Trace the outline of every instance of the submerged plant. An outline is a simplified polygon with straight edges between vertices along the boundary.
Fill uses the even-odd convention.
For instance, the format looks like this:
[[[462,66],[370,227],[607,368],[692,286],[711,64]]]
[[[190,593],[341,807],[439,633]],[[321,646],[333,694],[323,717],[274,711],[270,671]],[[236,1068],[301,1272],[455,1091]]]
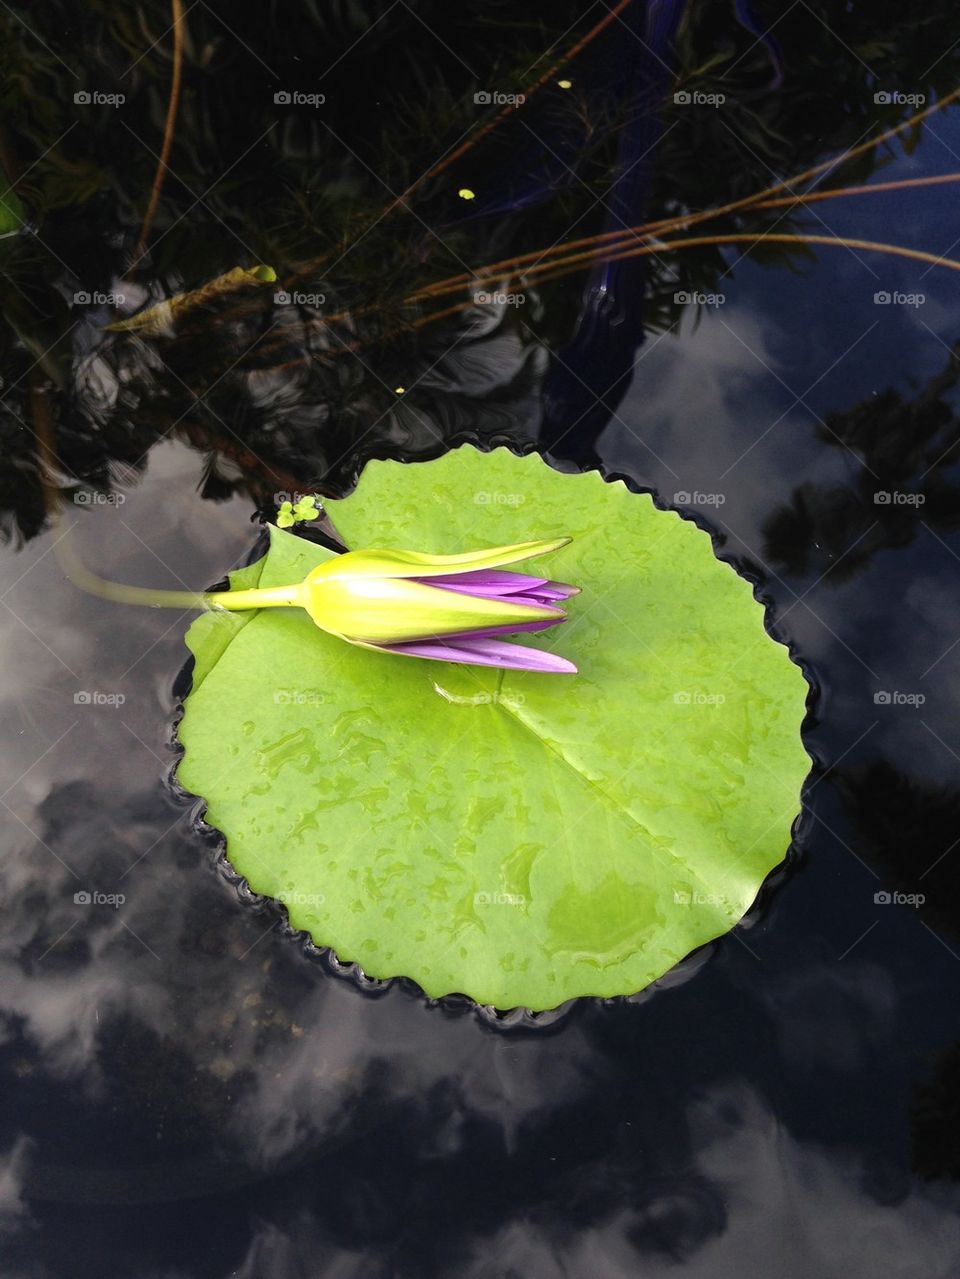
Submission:
[[[538,576],[499,571],[503,566],[550,553],[570,543],[569,537],[523,543],[454,555],[431,555],[402,550],[349,551],[314,567],[300,584],[224,592],[209,597],[212,604],[231,611],[288,606],[303,607],[318,627],[357,646],[400,655],[467,664],[552,673],[576,673],[573,663],[554,654],[501,641],[498,636],[547,629],[567,619],[560,602],[579,592],[579,588]]]

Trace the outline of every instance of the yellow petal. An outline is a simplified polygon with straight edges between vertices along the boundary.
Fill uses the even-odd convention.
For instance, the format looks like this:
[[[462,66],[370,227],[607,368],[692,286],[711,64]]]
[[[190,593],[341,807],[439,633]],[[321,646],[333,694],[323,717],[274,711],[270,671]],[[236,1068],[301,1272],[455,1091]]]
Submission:
[[[323,571],[334,561],[329,561],[310,573],[300,588],[300,601],[315,623],[323,629],[347,638],[377,644],[402,642],[422,638],[450,635],[489,627],[564,617],[562,609],[511,603],[500,599],[475,597],[393,577],[356,575],[334,576]]]
[[[493,569],[550,553],[566,545],[572,540],[568,536],[554,539],[529,542],[452,555],[431,555],[406,550],[380,549],[347,552],[326,562],[313,572],[318,576],[329,577],[371,577],[394,578],[436,576],[478,570]]]

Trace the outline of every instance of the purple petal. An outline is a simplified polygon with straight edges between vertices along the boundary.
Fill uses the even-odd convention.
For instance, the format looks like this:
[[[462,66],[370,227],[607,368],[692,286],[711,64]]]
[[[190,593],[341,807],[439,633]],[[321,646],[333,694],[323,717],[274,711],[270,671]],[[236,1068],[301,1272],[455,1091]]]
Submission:
[[[541,608],[557,609],[558,601],[557,597],[550,597],[543,593],[536,591],[530,592],[513,594],[499,598],[506,603],[514,603]]]
[[[480,638],[544,630],[568,620],[564,617],[551,617],[540,620],[536,620],[524,623],[507,623],[484,628],[473,629],[446,636],[443,638],[456,640]]]
[[[548,581],[542,588],[538,588],[536,593],[543,596],[549,600],[564,599],[580,593],[581,589],[580,587],[555,581]]]
[[[396,654],[464,664],[489,666],[545,673],[576,673],[576,666],[562,657],[545,651],[507,643],[489,638],[467,637],[450,637],[446,639],[376,646],[383,651]]]
[[[511,572],[478,570],[478,571],[410,579],[423,584],[470,595],[503,597],[524,594],[542,596],[545,601],[566,598],[578,592],[579,588],[539,577]]]
[[[467,594],[501,596],[546,584],[547,579],[528,575],[503,571],[485,570],[477,570],[419,578],[415,579],[426,585],[435,586]]]

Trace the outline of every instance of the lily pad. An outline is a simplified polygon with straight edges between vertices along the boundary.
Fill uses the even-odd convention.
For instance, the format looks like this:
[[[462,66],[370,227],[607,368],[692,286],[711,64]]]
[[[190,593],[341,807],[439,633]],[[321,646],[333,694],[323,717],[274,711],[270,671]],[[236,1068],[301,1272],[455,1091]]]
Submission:
[[[595,473],[561,475],[536,456],[518,458],[502,448],[486,455],[466,446],[429,463],[370,462],[352,496],[326,505],[347,545],[448,553],[570,534],[574,543],[542,564],[544,574],[580,584],[568,622],[538,640],[578,662],[577,676],[505,672],[392,656],[354,647],[318,630],[301,609],[202,615],[186,636],[197,661],[180,731],[180,784],[207,800],[206,820],[226,835],[228,858],[255,891],[282,900],[293,924],[373,977],[407,976],[433,998],[458,991],[497,1008],[549,1009],[574,996],[632,994],[662,975],[692,950],[731,929],[751,905],[765,876],[784,859],[809,762],[799,737],[808,686],[784,647],[770,639],[749,584],[715,556],[705,531]],[[307,540],[272,528],[269,553],[231,579],[236,588],[294,583],[330,554]]]

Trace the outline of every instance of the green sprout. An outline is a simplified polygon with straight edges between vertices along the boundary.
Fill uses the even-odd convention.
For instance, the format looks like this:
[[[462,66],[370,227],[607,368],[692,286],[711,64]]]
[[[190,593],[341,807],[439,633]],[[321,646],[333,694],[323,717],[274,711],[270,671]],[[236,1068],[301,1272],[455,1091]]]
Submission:
[[[276,526],[282,529],[288,528],[300,522],[314,520],[320,517],[321,513],[317,505],[317,499],[314,494],[300,498],[296,503],[286,500],[281,503],[276,520]]]

